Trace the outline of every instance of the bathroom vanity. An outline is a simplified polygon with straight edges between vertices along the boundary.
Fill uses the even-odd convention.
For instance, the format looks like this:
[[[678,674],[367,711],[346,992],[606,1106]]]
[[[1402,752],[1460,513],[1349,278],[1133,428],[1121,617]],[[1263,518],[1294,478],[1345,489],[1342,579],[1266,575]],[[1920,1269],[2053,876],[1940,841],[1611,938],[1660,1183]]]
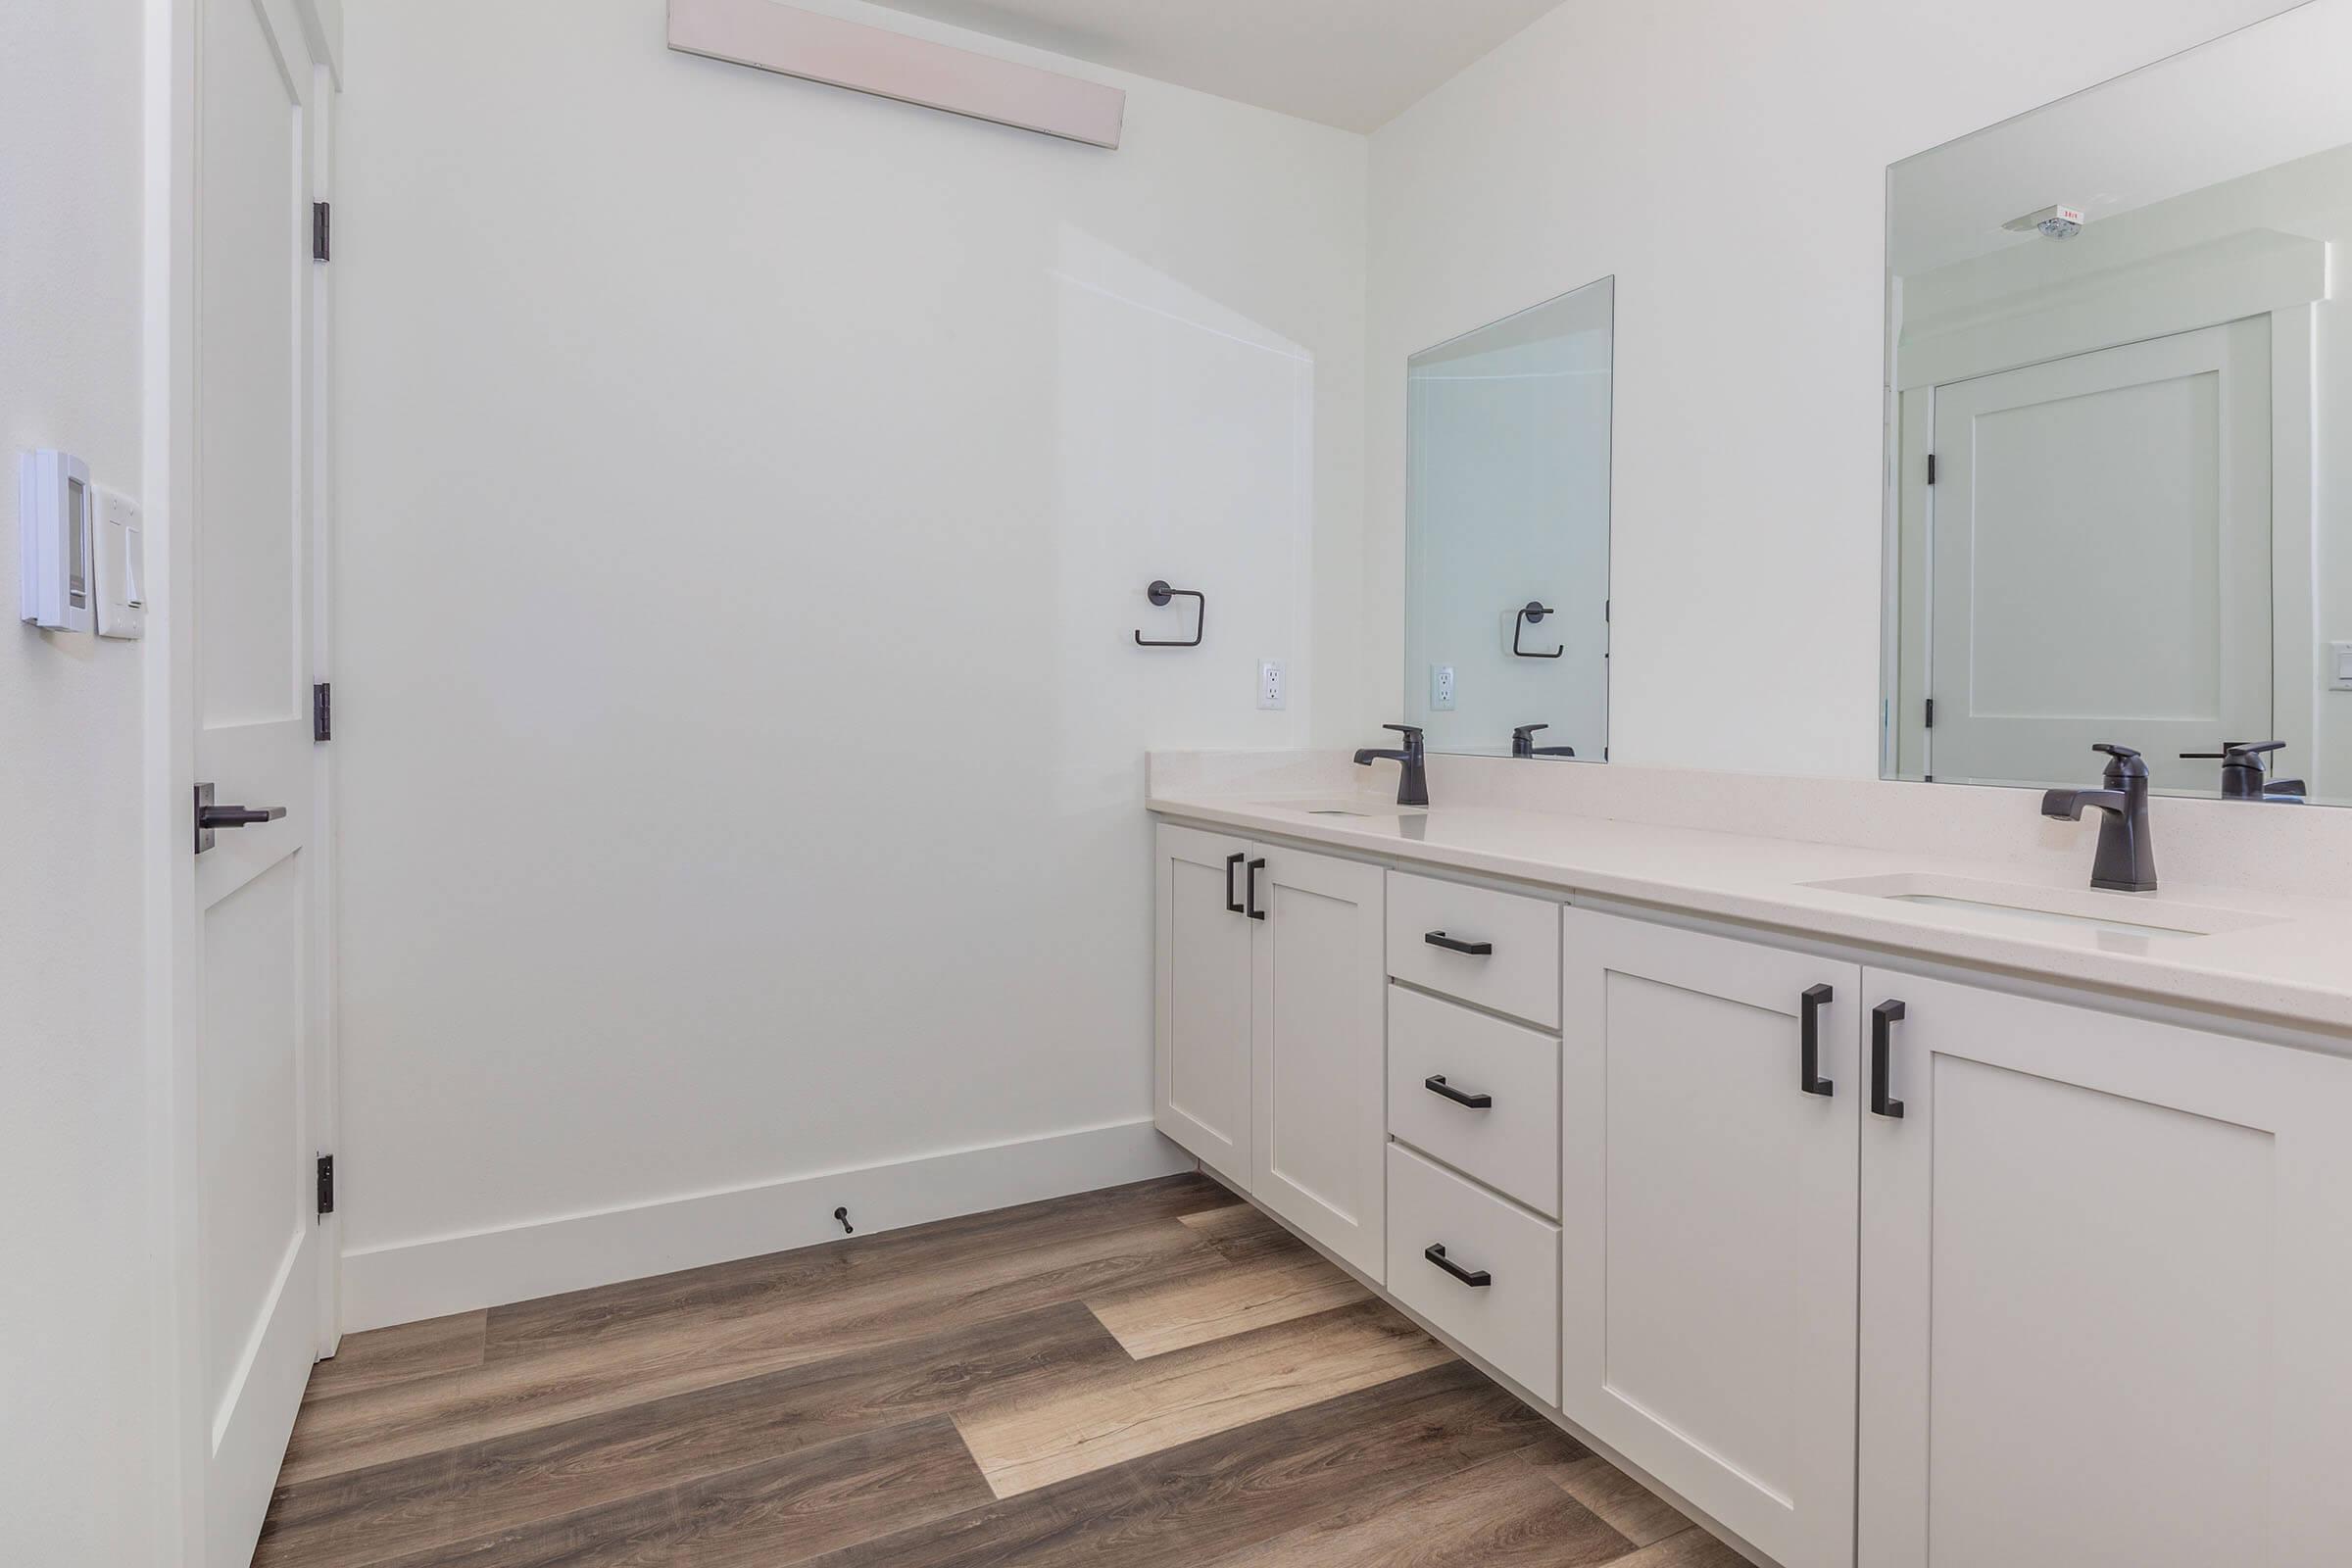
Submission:
[[[1742,779],[1438,758],[1427,810],[1348,790],[1345,758],[1156,760],[1156,1124],[1213,1171],[1524,1396],[1784,1568],[2043,1561],[2323,1562],[2352,1532],[2340,1472],[2352,1452],[2352,903],[2193,884],[2143,897],[2088,890],[2090,829],[2043,823],[2025,793],[1758,779],[1741,812]],[[2164,801],[2158,821],[2196,874],[2256,826],[2254,808]],[[1988,860],[1975,842],[2012,820],[2020,853]],[[1909,814],[1947,825],[1901,850]]]

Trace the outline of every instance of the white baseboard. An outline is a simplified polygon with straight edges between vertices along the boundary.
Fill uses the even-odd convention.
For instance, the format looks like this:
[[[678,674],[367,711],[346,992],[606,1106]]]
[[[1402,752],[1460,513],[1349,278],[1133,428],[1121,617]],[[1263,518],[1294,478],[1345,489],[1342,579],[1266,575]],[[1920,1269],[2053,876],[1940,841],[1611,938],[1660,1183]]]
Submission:
[[[742,1188],[348,1252],[341,1259],[342,1331],[361,1331],[814,1245],[842,1237],[832,1210],[846,1204],[859,1236],[1196,1169],[1193,1158],[1142,1120]]]

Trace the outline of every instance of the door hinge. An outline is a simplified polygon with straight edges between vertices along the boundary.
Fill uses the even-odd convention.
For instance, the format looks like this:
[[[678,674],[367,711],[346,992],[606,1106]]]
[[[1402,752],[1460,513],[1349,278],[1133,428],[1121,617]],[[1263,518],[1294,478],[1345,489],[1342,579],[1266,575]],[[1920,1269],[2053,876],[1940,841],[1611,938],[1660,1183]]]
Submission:
[[[313,203],[313,248],[312,259],[319,264],[330,261],[331,209],[329,202],[320,201]]]
[[[334,1159],[331,1154],[320,1154],[317,1161],[317,1214],[322,1218],[335,1212]]]
[[[331,683],[320,682],[314,685],[313,716],[314,720],[314,742],[325,742],[332,739]]]
[[[1933,729],[1935,721],[1935,701],[1932,697],[1925,701],[1924,709],[1925,728]]]
[[[1927,456],[1927,485],[1934,486],[1936,482],[1936,456],[1932,453]]]

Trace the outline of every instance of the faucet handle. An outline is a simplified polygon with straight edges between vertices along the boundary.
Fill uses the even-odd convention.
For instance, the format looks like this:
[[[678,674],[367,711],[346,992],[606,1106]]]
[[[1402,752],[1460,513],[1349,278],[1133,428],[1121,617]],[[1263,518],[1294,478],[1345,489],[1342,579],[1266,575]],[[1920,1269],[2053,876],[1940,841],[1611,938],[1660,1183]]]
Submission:
[[[2094,743],[2092,751],[2106,755],[2111,759],[2105,770],[2107,783],[2112,786],[2132,780],[2143,780],[2149,777],[2149,771],[2138,751],[2124,746],[2107,743]]]
[[[1410,750],[1418,750],[1423,746],[1425,731],[1420,727],[1403,724],[1387,724],[1382,726],[1385,729],[1397,732],[1404,736],[1406,748]]]
[[[1550,728],[1548,724],[1540,723],[1516,726],[1512,732],[1515,739],[1532,740],[1536,733]]]

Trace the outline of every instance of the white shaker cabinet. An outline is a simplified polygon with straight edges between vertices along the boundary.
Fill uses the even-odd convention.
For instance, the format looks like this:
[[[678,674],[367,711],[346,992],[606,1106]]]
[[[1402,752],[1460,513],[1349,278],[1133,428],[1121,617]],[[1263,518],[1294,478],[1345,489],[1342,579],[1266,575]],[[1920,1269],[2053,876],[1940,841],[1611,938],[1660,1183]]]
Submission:
[[[1562,1411],[1788,1568],[1847,1568],[1854,1560],[1857,1140],[1864,1086],[1859,1069],[1861,969],[1850,963],[1569,907],[1563,929]]]
[[[1159,830],[1154,1108],[1156,1126],[1226,1180],[1375,1281],[1385,1275],[1385,1055],[1384,872],[1374,865],[1162,824]]]
[[[1159,824],[1156,839],[1154,1119],[1156,1127],[1230,1184],[1246,1192],[1251,1186],[1253,1076],[1251,1071],[1252,922],[1243,899],[1250,850],[1245,841],[1175,825]]]
[[[2340,1564],[2352,1536],[2352,1060],[1872,969],[1864,976],[1864,1019],[1886,1002],[1884,1075],[1869,1072],[1861,1140],[1860,1560],[1874,1568],[2075,1568],[2080,1565]]]
[[[1376,1282],[1385,1277],[1385,1055],[1384,872],[1375,865],[1260,845],[1253,962],[1254,1150],[1251,1194],[1258,1201]]]

